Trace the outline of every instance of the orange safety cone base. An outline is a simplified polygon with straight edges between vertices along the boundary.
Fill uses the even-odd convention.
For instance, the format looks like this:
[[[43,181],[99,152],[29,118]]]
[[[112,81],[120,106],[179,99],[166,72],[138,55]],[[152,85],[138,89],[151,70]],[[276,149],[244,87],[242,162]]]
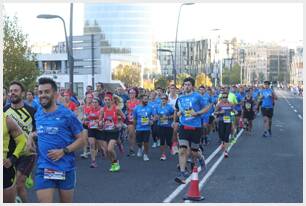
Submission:
[[[205,199],[203,196],[199,196],[201,197],[184,197],[183,200],[197,201],[201,201]]]

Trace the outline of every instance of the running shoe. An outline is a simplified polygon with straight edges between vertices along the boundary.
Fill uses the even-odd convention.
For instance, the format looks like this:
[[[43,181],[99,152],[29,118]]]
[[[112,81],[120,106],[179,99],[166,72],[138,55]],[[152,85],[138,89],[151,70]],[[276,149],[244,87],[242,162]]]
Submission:
[[[115,162],[117,163],[112,163],[111,167],[109,171],[112,172],[118,172],[120,170],[120,166],[119,162]]]
[[[142,150],[143,149],[139,148],[137,153],[137,157],[141,157],[142,155]]]
[[[236,143],[236,137],[235,136],[231,138],[230,142],[232,145]]]
[[[165,161],[167,159],[165,154],[162,154],[160,159],[161,161]]]
[[[175,179],[176,182],[180,184],[185,184],[186,182],[187,177],[188,179],[189,173],[187,171],[181,172],[180,170],[179,174]]]
[[[160,147],[160,139],[158,139],[157,142],[156,146],[159,147]]]
[[[81,154],[80,157],[86,159],[88,158],[88,156],[87,152],[85,152]]]
[[[90,167],[92,168],[96,168],[97,166],[97,165],[96,161],[92,161]]]
[[[154,142],[152,146],[152,148],[156,148],[157,146],[157,142]]]
[[[149,161],[148,155],[146,154],[143,155],[143,160],[145,161]]]
[[[126,155],[129,156],[135,156],[136,155],[134,151],[135,150],[130,149],[128,154]]]
[[[224,158],[228,158],[228,156],[229,156],[227,151],[224,151]]]
[[[23,203],[20,197],[18,196],[16,196],[15,199],[15,203]]]
[[[263,137],[265,138],[268,137],[268,133],[269,132],[265,131],[262,136]]]

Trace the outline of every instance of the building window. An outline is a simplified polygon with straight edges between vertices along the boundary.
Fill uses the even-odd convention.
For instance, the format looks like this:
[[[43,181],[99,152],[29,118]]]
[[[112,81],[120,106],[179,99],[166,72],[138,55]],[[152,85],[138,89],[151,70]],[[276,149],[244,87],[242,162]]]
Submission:
[[[76,97],[82,98],[84,95],[83,83],[81,82],[74,82],[73,87],[74,93],[78,96]],[[67,82],[65,82],[65,87],[66,89],[69,88],[69,83]]]

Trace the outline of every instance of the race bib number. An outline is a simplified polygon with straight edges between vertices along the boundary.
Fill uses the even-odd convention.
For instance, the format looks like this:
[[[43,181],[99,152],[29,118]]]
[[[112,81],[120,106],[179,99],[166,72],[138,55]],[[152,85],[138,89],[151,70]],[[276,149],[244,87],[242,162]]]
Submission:
[[[231,121],[231,120],[230,116],[223,116],[223,119],[224,123],[230,123]]]
[[[92,120],[89,122],[89,128],[94,129],[98,128],[98,123],[96,121]]]
[[[65,172],[61,171],[59,171],[51,169],[46,169],[45,167],[44,172],[44,179],[60,180],[65,180]]]
[[[115,127],[114,122],[111,120],[106,120],[105,123],[105,128],[103,129],[108,130],[113,130]]]
[[[251,104],[250,103],[246,103],[245,106],[247,110],[250,110],[251,108]]]
[[[166,116],[162,116],[160,119],[161,126],[162,125],[167,125],[168,123],[168,118]]]
[[[146,126],[144,125],[149,125],[149,118],[147,117],[141,117],[141,125]]]
[[[128,115],[128,121],[133,122],[134,121],[133,116],[133,114],[131,113],[129,114]]]

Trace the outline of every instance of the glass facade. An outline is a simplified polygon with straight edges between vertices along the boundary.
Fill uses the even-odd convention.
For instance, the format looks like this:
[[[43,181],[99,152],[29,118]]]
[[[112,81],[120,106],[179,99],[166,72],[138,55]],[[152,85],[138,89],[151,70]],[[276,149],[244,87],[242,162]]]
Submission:
[[[105,35],[105,39],[109,42],[112,48],[123,48],[130,49],[131,53],[130,55],[138,57],[143,60],[147,62],[152,63],[153,42],[152,19],[152,12],[150,4],[141,4],[129,3],[125,4],[119,3],[85,3],[85,24],[90,25],[97,24]]]

